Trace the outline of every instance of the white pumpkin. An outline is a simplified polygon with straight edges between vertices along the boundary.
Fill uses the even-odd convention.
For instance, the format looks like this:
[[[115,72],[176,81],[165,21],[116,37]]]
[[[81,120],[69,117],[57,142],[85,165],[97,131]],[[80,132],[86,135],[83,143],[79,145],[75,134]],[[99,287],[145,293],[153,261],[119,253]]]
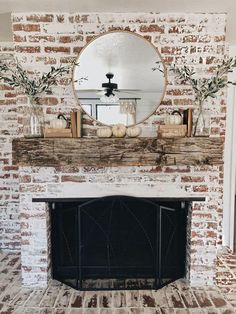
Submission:
[[[171,113],[171,115],[169,114],[168,113],[165,117],[165,124],[177,125],[181,125],[183,123],[183,119],[181,114],[180,112],[176,110]]]
[[[109,127],[100,127],[102,128],[98,128],[97,131],[97,136],[101,138],[108,138],[112,136],[112,129]]]
[[[141,133],[141,128],[138,126],[134,126],[132,127],[128,127],[126,131],[127,136],[130,137],[136,137],[140,135]]]
[[[120,138],[125,136],[126,132],[126,126],[123,124],[117,124],[112,127],[112,132],[114,136]]]
[[[50,127],[56,129],[56,128],[61,129],[65,129],[67,125],[67,122],[62,118],[56,118],[50,121]]]

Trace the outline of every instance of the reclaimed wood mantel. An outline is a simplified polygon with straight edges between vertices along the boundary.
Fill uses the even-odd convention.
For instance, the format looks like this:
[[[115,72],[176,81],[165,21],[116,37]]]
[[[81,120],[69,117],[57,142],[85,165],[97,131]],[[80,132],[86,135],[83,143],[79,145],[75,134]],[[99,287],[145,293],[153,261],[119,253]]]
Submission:
[[[203,138],[194,137],[190,138],[185,137],[181,138],[168,138],[163,139],[151,138],[108,138],[104,139],[98,138],[76,138],[72,139],[64,138],[31,139],[19,138],[13,140],[13,164],[20,166],[63,166],[67,165],[88,166],[143,166],[147,165],[151,166],[160,165],[219,165],[223,163],[223,153],[224,139],[220,138]]]

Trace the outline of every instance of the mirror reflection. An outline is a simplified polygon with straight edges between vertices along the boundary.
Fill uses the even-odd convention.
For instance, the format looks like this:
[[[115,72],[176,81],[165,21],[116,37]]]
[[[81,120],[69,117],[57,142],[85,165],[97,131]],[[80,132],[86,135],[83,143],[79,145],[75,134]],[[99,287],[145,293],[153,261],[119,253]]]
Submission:
[[[105,124],[110,125],[120,123],[127,125],[139,123],[151,115],[157,109],[163,96],[165,87],[165,70],[156,48],[141,36],[127,32],[113,32],[99,36],[83,49],[78,58],[74,71],[74,83],[75,95],[79,100],[80,104],[84,111],[95,119]],[[153,71],[153,67],[158,67],[158,70]],[[81,77],[87,80],[80,80]]]

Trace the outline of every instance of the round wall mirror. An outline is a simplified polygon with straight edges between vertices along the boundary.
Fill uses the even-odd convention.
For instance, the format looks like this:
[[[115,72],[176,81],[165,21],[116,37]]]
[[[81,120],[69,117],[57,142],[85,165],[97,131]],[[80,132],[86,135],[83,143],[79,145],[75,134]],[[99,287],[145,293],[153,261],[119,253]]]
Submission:
[[[152,44],[141,36],[130,32],[111,32],[98,37],[88,44],[81,52],[77,60],[78,65],[75,66],[73,75],[75,95],[84,111],[96,120],[104,124],[110,125],[120,123],[127,125],[132,125],[143,121],[155,112],[163,97],[166,85],[165,67],[157,50]],[[152,68],[156,68],[155,72]]]

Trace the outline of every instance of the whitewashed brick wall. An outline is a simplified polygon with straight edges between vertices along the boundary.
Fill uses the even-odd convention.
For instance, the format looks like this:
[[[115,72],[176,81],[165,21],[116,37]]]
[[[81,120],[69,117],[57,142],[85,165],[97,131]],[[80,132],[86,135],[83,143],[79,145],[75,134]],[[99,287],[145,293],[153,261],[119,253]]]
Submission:
[[[21,168],[20,173],[20,195],[21,229],[23,260],[22,264],[25,284],[46,283],[48,263],[47,250],[47,211],[44,205],[36,205],[31,203],[32,195],[56,197],[65,197],[90,191],[104,194],[104,189],[110,193],[121,191],[132,194],[135,190],[154,196],[170,195],[170,191],[175,195],[207,195],[207,204],[194,203],[192,219],[191,266],[190,276],[193,283],[212,283],[214,278],[215,270],[216,245],[221,245],[221,236],[223,184],[223,170],[221,166],[185,167],[140,167],[96,168],[96,164],[90,167],[82,168],[76,166],[56,169]],[[172,62],[179,64],[194,65],[198,75],[206,77],[211,75],[214,65],[218,63],[225,57],[225,14],[170,14],[142,13],[108,14],[98,13],[90,14],[14,13],[12,17],[14,37],[15,55],[26,69],[40,72],[49,70],[50,66],[68,62],[68,57],[75,57],[85,44],[98,34],[111,30],[125,30],[137,32],[157,46],[167,66]],[[188,87],[176,84],[169,72],[167,91],[161,105],[155,114],[142,124],[143,128],[154,127],[163,121],[163,113],[178,109],[185,109],[194,106],[192,90]],[[74,98],[72,86],[68,84],[69,76],[62,79],[59,86],[55,88],[53,94],[41,99],[47,117],[62,112],[67,114],[74,108],[78,106]],[[225,95],[222,91],[214,101],[208,101],[204,106],[210,117],[210,136],[224,136],[225,132],[226,108]],[[87,136],[93,136],[96,131],[96,124],[85,116],[83,133]],[[20,113],[28,101],[25,97],[18,96],[17,101],[19,114],[18,119],[19,133],[22,129]],[[9,218],[12,199],[9,200],[6,211]],[[15,230],[11,235],[12,239],[20,234]],[[7,172],[13,176],[17,168]],[[38,233],[34,227],[39,223],[40,227]],[[2,240],[2,248],[6,246]],[[18,239],[16,248],[20,244]]]
[[[0,248],[19,250],[20,248],[20,232],[19,216],[18,201],[19,197],[18,188],[19,183],[18,180],[18,167],[12,165],[12,158],[11,154],[12,150],[11,144],[12,138],[18,136],[17,108],[16,101],[16,94],[14,89],[1,82],[0,83]],[[10,60],[12,58],[14,51],[14,47],[13,43],[3,42],[5,43],[0,43],[0,56]]]

